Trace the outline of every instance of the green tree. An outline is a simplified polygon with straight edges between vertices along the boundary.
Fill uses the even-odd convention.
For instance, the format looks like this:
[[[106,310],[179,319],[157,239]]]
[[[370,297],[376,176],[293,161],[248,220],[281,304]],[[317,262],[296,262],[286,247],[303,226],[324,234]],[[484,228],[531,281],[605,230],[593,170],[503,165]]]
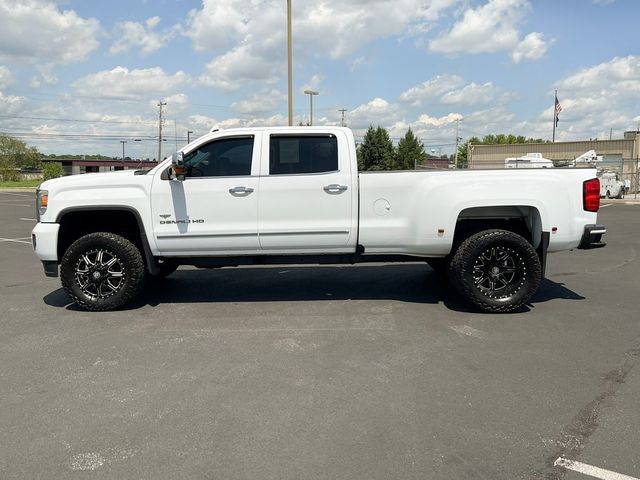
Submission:
[[[41,155],[35,147],[29,147],[25,142],[9,136],[4,135],[0,135],[0,162],[6,167],[24,169],[35,169],[39,168],[40,160]]]
[[[43,180],[47,180],[64,176],[65,172],[63,167],[61,163],[57,162],[47,162],[43,164]]]
[[[477,137],[472,137],[458,147],[457,168],[468,168],[468,155],[469,147],[475,145],[511,144],[534,143],[547,143],[549,142],[539,138],[530,138],[522,136],[516,136],[512,134],[489,134],[480,139]]]
[[[367,171],[392,170],[394,166],[395,149],[390,139],[388,131],[382,127],[378,126],[377,128],[370,126],[365,135],[364,140],[358,149],[358,165],[360,170]]]
[[[480,144],[481,140],[477,137],[471,137],[464,143],[458,146],[458,152],[457,159],[456,168],[468,168],[468,149],[470,145],[476,144]]]
[[[427,157],[423,143],[417,138],[411,128],[409,128],[404,137],[399,141],[396,153],[396,157],[395,168],[401,170],[411,170],[415,168],[416,164],[423,164]]]

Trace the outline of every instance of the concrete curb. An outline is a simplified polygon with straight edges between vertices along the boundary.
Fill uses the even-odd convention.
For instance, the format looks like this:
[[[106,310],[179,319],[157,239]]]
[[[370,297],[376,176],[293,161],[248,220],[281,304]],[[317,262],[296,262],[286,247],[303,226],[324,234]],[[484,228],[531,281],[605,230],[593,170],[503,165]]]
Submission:
[[[640,205],[640,198],[637,199],[631,198],[627,199],[602,199],[601,201],[601,205]]]

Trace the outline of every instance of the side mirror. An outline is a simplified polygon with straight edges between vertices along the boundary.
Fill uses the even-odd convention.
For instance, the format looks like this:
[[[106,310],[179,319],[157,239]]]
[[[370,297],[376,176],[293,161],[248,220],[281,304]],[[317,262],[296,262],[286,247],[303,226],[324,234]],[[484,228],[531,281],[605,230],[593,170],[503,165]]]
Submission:
[[[170,170],[170,180],[183,181],[185,180],[184,156],[183,152],[177,152],[172,155],[172,164]]]

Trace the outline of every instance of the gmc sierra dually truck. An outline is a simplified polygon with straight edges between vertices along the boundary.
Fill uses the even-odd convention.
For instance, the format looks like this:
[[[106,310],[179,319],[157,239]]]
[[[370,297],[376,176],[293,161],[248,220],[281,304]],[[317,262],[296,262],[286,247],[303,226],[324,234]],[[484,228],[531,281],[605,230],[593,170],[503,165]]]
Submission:
[[[111,310],[123,306],[141,292],[147,278],[161,278],[172,273],[180,264],[205,268],[274,264],[324,264],[372,262],[425,262],[441,273],[468,302],[485,311],[504,312],[518,308],[534,295],[543,277],[547,252],[601,247],[605,227],[596,224],[600,193],[599,181],[593,169],[573,169],[358,172],[355,141],[350,129],[335,127],[291,127],[216,130],[196,140],[149,171],[125,171],[69,176],[44,182],[37,192],[38,223],[32,233],[33,246],[47,276],[58,276],[70,299],[87,310]]]

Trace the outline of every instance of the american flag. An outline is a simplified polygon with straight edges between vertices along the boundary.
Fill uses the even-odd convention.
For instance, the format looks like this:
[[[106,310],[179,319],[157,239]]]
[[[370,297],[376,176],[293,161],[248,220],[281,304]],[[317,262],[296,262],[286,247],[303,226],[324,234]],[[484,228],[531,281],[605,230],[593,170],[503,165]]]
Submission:
[[[559,120],[559,114],[562,110],[562,108],[558,100],[557,95],[555,97],[555,120],[556,128]]]

